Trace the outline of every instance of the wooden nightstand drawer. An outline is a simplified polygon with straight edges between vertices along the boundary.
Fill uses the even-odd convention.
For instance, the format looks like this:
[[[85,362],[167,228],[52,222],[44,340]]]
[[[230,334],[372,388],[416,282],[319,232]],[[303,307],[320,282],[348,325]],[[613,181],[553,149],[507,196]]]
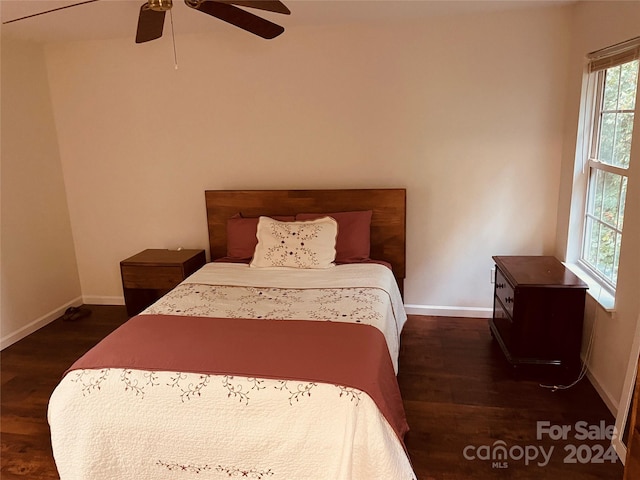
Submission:
[[[495,290],[495,294],[498,298],[503,307],[511,317],[513,317],[514,297],[514,290],[508,281],[499,269],[496,269]]]
[[[205,264],[206,259],[204,250],[180,250],[148,249],[120,262],[123,290],[127,311],[130,316],[136,315],[156,301]]]
[[[512,330],[513,332],[513,322],[510,316],[506,313],[497,297],[494,297],[494,307],[493,322],[499,333],[499,336],[505,347],[510,350],[513,349]]]
[[[183,279],[183,271],[181,267],[177,266],[121,266],[123,286],[127,288],[171,289],[178,285]]]

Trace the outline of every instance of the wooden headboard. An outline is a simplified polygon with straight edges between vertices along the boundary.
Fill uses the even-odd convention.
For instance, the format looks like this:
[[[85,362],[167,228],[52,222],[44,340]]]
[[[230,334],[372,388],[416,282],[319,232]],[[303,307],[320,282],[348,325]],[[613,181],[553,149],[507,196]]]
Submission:
[[[371,229],[371,258],[385,261],[390,263],[401,290],[406,273],[406,257],[405,253],[406,233],[406,189],[343,189],[339,190],[205,190],[211,260],[226,256],[226,228],[228,219],[239,212],[246,217],[281,215],[294,215],[298,213],[327,213],[347,211],[373,210]]]

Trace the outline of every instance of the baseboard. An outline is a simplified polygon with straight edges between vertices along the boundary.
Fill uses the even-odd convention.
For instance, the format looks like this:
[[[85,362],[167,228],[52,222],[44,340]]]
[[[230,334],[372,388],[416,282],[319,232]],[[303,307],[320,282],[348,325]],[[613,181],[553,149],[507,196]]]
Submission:
[[[492,308],[478,307],[466,307],[444,306],[423,305],[405,304],[404,306],[407,314],[423,315],[428,316],[460,317],[471,318],[491,318],[493,312]]]
[[[618,427],[617,413],[619,409],[619,402],[614,399],[598,380],[596,376],[591,371],[587,365],[586,376],[600,397],[614,417],[614,425]],[[623,464],[625,463],[627,451],[626,446],[621,440],[621,436],[618,434],[613,438],[611,443],[616,453]]]
[[[125,305],[124,297],[116,296],[93,296],[89,295],[87,296],[83,296],[82,299],[83,303],[89,305]]]
[[[77,297],[77,298],[49,312],[10,334],[0,338],[0,350],[3,350],[13,344],[53,321],[62,316],[68,307],[73,306],[79,306],[83,303],[81,297]]]
[[[593,386],[596,391],[607,407],[615,418],[617,415],[619,404],[618,400],[614,399],[598,380],[596,376],[592,373],[589,367],[587,367],[586,375],[590,382]]]

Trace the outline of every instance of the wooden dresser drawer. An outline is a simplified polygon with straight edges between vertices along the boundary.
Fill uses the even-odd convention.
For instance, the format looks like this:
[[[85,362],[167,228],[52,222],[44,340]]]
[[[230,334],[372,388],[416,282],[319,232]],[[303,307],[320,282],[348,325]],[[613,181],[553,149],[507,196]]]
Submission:
[[[179,266],[125,266],[121,266],[123,285],[125,288],[158,289],[172,289],[184,279],[183,269]]]
[[[493,322],[499,333],[505,347],[511,350],[513,347],[513,323],[511,317],[506,313],[497,297],[494,297],[494,307]]]
[[[496,270],[495,289],[495,293],[506,312],[513,318],[514,294],[514,290],[513,288],[499,269]]]

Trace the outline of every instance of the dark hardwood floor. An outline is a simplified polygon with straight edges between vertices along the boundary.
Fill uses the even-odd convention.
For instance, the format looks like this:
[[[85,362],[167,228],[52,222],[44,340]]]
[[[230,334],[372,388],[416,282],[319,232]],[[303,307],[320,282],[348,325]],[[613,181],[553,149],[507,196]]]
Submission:
[[[621,479],[623,469],[619,461],[612,463],[598,454],[601,447],[606,453],[610,440],[581,440],[576,437],[576,422],[584,422],[585,427],[598,430],[601,423],[606,426],[613,425],[614,419],[586,379],[570,390],[553,392],[539,387],[538,372],[525,372],[516,377],[490,336],[486,320],[410,316],[403,335],[399,380],[411,429],[406,442],[419,480],[474,479]],[[46,414],[49,396],[63,373],[79,356],[127,319],[125,308],[117,306],[92,306],[93,315],[75,322],[56,321],[1,352],[1,479],[58,479],[52,456]],[[547,434],[537,440],[537,422],[547,422],[550,427],[570,426],[566,440],[551,440]],[[498,451],[499,446],[505,447],[508,455],[502,460],[483,459]],[[519,454],[538,457],[528,462]]]
[[[601,423],[613,427],[615,420],[586,377],[571,389],[553,392],[540,387],[540,381],[559,381],[558,375],[547,370],[516,372],[507,363],[497,344],[491,337],[486,320],[411,316],[403,332],[399,380],[408,421],[411,428],[406,441],[419,480],[476,479],[622,479],[623,467],[614,455],[615,463],[599,460],[610,455],[597,456],[601,449],[606,453],[610,446],[610,440],[594,441],[580,439],[583,425],[599,429]],[[565,440],[552,441],[545,432],[540,441],[537,437],[537,422],[548,422],[549,427],[570,427]],[[507,455],[504,461],[482,459],[495,452],[500,445],[506,447]],[[520,454],[529,451],[529,457],[539,456],[528,462]],[[581,456],[571,456],[572,445]],[[550,460],[545,465],[541,447]],[[576,430],[576,422],[584,422]],[[575,459],[577,463],[565,463]]]

